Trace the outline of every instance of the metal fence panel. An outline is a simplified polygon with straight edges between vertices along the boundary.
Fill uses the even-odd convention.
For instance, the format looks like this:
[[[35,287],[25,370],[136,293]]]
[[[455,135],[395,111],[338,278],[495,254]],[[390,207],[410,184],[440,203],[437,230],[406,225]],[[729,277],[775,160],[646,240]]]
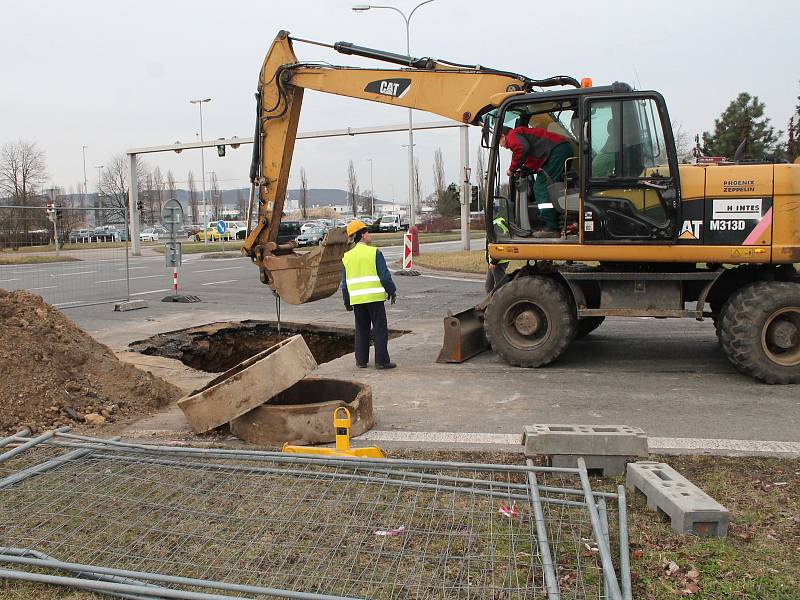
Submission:
[[[414,599],[555,599],[620,598],[614,572],[605,531],[617,532],[618,512],[605,521],[615,502],[603,511],[603,527],[593,527],[588,505],[617,496],[584,491],[576,469],[413,461],[331,459],[291,454],[136,445],[76,436],[61,432],[9,457],[0,453],[0,567],[0,577],[45,581],[41,578],[73,574],[53,583],[115,592],[130,597],[220,598],[232,593],[239,597]]]
[[[0,206],[0,288],[7,290],[26,289],[41,295],[46,301],[60,308],[65,308],[124,300],[129,298],[128,238],[127,213],[119,209],[56,207],[51,210],[45,207]]]

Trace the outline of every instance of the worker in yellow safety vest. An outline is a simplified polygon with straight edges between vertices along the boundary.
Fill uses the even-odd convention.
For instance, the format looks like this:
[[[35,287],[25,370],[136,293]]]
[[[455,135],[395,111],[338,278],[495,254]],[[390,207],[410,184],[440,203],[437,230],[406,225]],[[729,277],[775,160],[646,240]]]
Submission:
[[[388,327],[384,302],[388,298],[393,305],[396,301],[396,288],[383,256],[377,248],[370,246],[371,237],[365,224],[357,219],[348,224],[346,230],[355,245],[342,257],[343,267],[341,288],[346,309],[354,312],[355,322],[355,349],[356,367],[367,368],[369,359],[370,329],[372,332],[375,348],[375,366],[379,369],[391,369],[397,366],[391,361],[388,352]]]
[[[485,291],[488,295],[498,288],[503,283],[506,278],[506,271],[509,261],[508,259],[495,259],[489,258],[488,250],[486,255],[488,264],[488,268],[485,283]],[[493,219],[492,224],[498,233],[506,237],[508,236],[509,230],[503,217],[499,216]]]

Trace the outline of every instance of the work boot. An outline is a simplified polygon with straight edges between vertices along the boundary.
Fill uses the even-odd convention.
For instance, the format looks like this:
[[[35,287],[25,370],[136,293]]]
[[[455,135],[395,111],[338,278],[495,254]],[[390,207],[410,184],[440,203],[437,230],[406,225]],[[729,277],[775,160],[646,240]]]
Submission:
[[[532,236],[534,238],[560,238],[561,234],[559,230],[546,228],[545,229],[541,229],[534,232]]]
[[[383,364],[376,364],[376,368],[379,369],[393,369],[397,367],[396,363],[390,362]]]
[[[368,368],[368,364],[364,363],[356,363],[357,368]]]

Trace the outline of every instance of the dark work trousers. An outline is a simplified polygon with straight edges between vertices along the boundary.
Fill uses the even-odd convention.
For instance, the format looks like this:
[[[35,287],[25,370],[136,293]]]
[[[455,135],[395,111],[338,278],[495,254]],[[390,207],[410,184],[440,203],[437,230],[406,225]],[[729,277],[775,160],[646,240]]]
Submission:
[[[494,265],[494,268],[488,268],[485,283],[485,290],[486,294],[489,294],[498,288],[503,283],[506,276],[506,269],[509,264],[504,262]]]
[[[369,364],[370,329],[372,328],[375,348],[375,364],[385,365],[391,361],[388,352],[388,327],[384,301],[353,305],[355,321],[355,355],[357,364]]]

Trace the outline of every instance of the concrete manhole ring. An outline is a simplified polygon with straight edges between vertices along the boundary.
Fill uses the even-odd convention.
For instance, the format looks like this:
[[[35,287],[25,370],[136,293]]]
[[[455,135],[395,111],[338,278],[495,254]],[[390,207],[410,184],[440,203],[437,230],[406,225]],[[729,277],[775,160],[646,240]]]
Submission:
[[[302,445],[330,443],[334,442],[333,411],[339,407],[346,407],[351,415],[351,436],[357,436],[371,429],[374,422],[371,386],[355,381],[307,377],[279,394],[266,403],[230,421],[231,433],[251,444],[279,446],[285,443]]]

